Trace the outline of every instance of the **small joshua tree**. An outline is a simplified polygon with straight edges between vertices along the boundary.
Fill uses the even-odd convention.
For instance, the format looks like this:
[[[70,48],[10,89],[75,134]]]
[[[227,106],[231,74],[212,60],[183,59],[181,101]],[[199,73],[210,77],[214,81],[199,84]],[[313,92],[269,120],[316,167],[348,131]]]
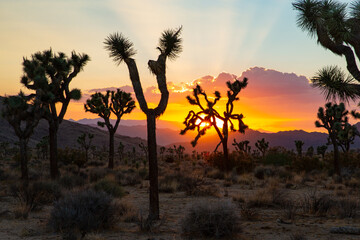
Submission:
[[[21,179],[27,181],[28,179],[28,142],[30,137],[33,133],[34,128],[36,127],[42,115],[42,110],[40,104],[35,100],[34,102],[34,96],[27,96],[21,92],[17,95],[4,98],[3,102],[5,107],[2,110],[2,115],[9,123],[13,128],[16,134],[19,139],[20,153]]]
[[[346,154],[349,152],[351,144],[354,144],[355,137],[360,135],[359,134],[359,133],[356,126],[354,125],[352,125],[347,122],[346,122],[339,131],[338,133],[338,137],[339,145],[344,153]]]
[[[318,111],[317,116],[320,121],[316,121],[314,126],[319,127],[325,128],[328,132],[328,136],[329,142],[333,145],[334,155],[334,170],[336,174],[340,176],[339,148],[338,134],[342,129],[344,125],[348,122],[348,112],[345,108],[344,103],[337,104],[333,104],[330,102],[325,105],[325,109],[321,106]]]
[[[185,127],[181,132],[181,134],[185,134],[189,130],[195,130],[199,133],[191,143],[193,147],[196,146],[197,142],[201,136],[205,135],[206,131],[212,127],[214,127],[220,139],[220,141],[215,150],[216,151],[220,144],[222,144],[224,157],[224,168],[229,171],[230,165],[229,160],[228,147],[229,127],[231,131],[237,131],[244,133],[247,127],[242,120],[244,115],[240,114],[235,114],[233,113],[235,101],[239,100],[238,95],[243,88],[247,87],[248,81],[245,77],[242,82],[236,79],[234,82],[226,82],[228,88],[227,95],[228,99],[226,104],[226,108],[222,115],[215,109],[215,105],[221,98],[220,92],[216,91],[214,101],[210,100],[204,90],[198,85],[193,90],[193,96],[187,96],[187,99],[191,105],[199,106],[200,111],[196,112],[192,110],[189,112],[184,122]],[[218,126],[217,120],[223,121],[223,126]],[[205,101],[205,106],[200,100],[201,95]],[[233,121],[237,121],[237,130],[233,122]]]
[[[299,157],[302,157],[302,148],[304,144],[304,142],[300,140],[295,140],[295,144],[297,153]]]
[[[69,104],[71,100],[79,100],[81,97],[81,91],[78,89],[70,89],[69,84],[83,68],[90,59],[88,55],[84,54],[77,54],[73,51],[70,58],[69,58],[63,53],[54,54],[51,49],[46,51],[36,53],[30,57],[31,59],[24,58],[23,64],[24,74],[20,82],[27,88],[36,92],[36,98],[43,106],[44,111],[43,118],[47,120],[49,125],[50,162],[50,170],[51,178],[54,179],[59,177],[58,161],[57,156],[57,133],[60,125],[63,120]]]
[[[313,157],[314,153],[314,149],[313,146],[311,146],[307,149],[306,154],[306,156],[311,157]]]
[[[177,148],[176,145],[174,145],[174,149],[178,159],[179,160],[183,159],[183,154],[185,150],[185,147],[184,147],[181,145],[180,144]]]
[[[41,158],[43,160],[47,158],[48,156],[49,140],[48,136],[44,136],[36,145],[36,147],[38,154],[37,154],[39,159]]]
[[[148,148],[142,141],[139,145],[139,147],[143,152],[145,156],[145,161],[149,160],[148,159]]]
[[[264,138],[260,139],[262,140],[258,140],[255,144],[255,146],[262,154],[263,159],[265,155],[267,150],[268,150],[269,146],[269,142],[266,142]]]
[[[233,139],[233,144],[231,144],[235,147],[236,151],[241,152],[246,152],[244,153],[250,154],[251,152],[251,146],[249,146],[249,142],[250,143],[248,140],[237,142],[236,139]]]
[[[123,146],[122,142],[119,142],[118,148],[117,151],[118,149],[119,161],[121,162],[123,160],[124,154],[124,144]]]
[[[87,133],[82,133],[77,139],[77,141],[81,148],[85,153],[85,161],[88,162],[88,155],[90,148],[91,150],[92,144],[92,140],[94,137],[94,135],[90,133],[86,134]]]
[[[321,145],[323,146],[318,146],[317,149],[317,154],[322,156],[322,159],[324,159],[326,151],[328,147],[325,145]]]
[[[114,136],[119,125],[122,116],[131,112],[135,107],[135,100],[134,102],[130,94],[118,89],[115,91],[107,91],[105,95],[99,92],[92,94],[90,100],[89,98],[84,106],[86,111],[97,114],[102,118],[103,118],[104,122],[98,122],[98,126],[102,127],[106,126],[109,132],[109,157],[108,168],[113,169],[114,167]],[[114,125],[111,124],[110,119],[112,113],[116,116],[116,120]]]
[[[169,97],[166,80],[166,59],[175,59],[182,50],[182,40],[180,37],[182,26],[176,30],[171,29],[164,31],[159,41],[159,45],[157,48],[160,53],[157,60],[149,60],[148,65],[151,72],[156,76],[158,87],[161,93],[161,98],[157,108],[149,108],[144,96],[136,63],[132,56],[134,56],[136,52],[133,47],[133,43],[122,35],[117,33],[110,35],[105,41],[106,49],[110,52],[110,56],[119,64],[124,61],[128,68],[133,88],[141,110],[147,115],[147,134],[149,158],[149,173],[150,187],[149,198],[150,202],[149,211],[149,220],[159,219],[159,205],[158,182],[157,146],[156,141],[156,119],[165,112]]]

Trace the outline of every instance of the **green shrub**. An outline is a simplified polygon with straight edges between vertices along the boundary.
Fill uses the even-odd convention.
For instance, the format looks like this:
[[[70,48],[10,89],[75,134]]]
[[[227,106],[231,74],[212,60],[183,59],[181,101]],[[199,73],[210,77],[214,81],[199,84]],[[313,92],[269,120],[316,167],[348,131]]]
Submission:
[[[291,165],[292,160],[294,156],[284,148],[282,147],[273,147],[269,149],[263,160],[263,163],[266,165],[283,166],[287,165]]]
[[[67,189],[71,189],[75,187],[79,187],[85,185],[85,180],[81,176],[75,175],[63,175],[59,180],[59,184],[63,187]]]
[[[84,237],[88,232],[113,227],[117,221],[118,216],[116,204],[114,204],[112,197],[103,192],[96,192],[90,189],[83,191],[70,193],[55,203],[50,215],[49,225],[56,231],[59,231],[63,233],[63,237],[67,239],[76,239],[76,234],[79,233]]]
[[[309,172],[313,170],[320,170],[324,167],[322,163],[319,159],[320,158],[316,157],[303,156],[301,157],[296,157],[292,163],[292,168],[296,171],[300,172],[302,171]]]
[[[200,202],[193,205],[189,208],[187,213],[181,223],[182,231],[184,235],[189,237],[198,236],[206,238],[217,238],[230,237],[240,232],[239,219],[236,213],[234,205],[229,202],[222,202]]]
[[[114,197],[119,198],[123,197],[125,194],[124,190],[123,189],[119,184],[114,181],[107,179],[102,179],[95,183],[93,187],[95,191],[103,191],[110,195]]]
[[[236,169],[237,172],[240,173],[248,172],[252,171],[253,167],[253,161],[252,156],[244,152],[233,152],[229,154],[229,169],[225,169],[226,165],[224,160],[225,160],[222,152],[215,152],[205,156],[205,160],[209,165],[217,168],[223,171],[227,170]]]

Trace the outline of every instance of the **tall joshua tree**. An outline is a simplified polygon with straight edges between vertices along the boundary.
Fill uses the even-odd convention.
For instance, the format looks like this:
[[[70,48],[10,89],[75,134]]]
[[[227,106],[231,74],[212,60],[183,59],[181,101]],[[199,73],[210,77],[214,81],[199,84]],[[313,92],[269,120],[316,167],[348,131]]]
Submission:
[[[222,115],[215,109],[215,105],[221,98],[220,92],[216,91],[214,101],[210,100],[204,90],[198,85],[193,90],[193,96],[187,96],[187,99],[191,105],[199,106],[200,111],[196,112],[192,110],[189,112],[184,122],[185,128],[179,133],[184,134],[189,130],[197,130],[198,134],[191,143],[193,147],[196,146],[197,142],[201,136],[203,136],[209,128],[214,127],[220,139],[220,141],[215,150],[216,151],[220,144],[222,144],[224,157],[224,168],[231,171],[230,167],[228,151],[228,147],[229,127],[231,131],[237,131],[244,133],[247,127],[242,120],[244,115],[240,114],[235,114],[233,113],[235,101],[239,100],[238,95],[243,88],[247,87],[248,81],[245,77],[242,82],[236,79],[234,82],[226,82],[228,88],[227,95],[228,98],[225,110]],[[223,121],[223,126],[218,126],[217,120]],[[201,95],[205,101],[205,106],[200,100]],[[237,121],[237,130],[235,127],[233,121]]]
[[[258,149],[262,154],[263,159],[265,156],[265,154],[267,150],[269,147],[269,142],[265,141],[265,140],[263,137],[260,141],[259,139],[255,144],[255,147],[258,148]]]
[[[34,96],[27,96],[21,92],[17,95],[4,98],[3,102],[5,107],[2,110],[2,114],[14,129],[15,133],[19,139],[20,153],[21,179],[27,181],[28,179],[28,141],[38,123],[40,119],[42,114],[42,110],[40,104],[36,101],[34,101]]]
[[[294,9],[298,11],[297,25],[303,30],[308,32],[310,36],[317,38],[319,44],[333,53],[340,56],[345,56],[348,71],[352,76],[347,76],[336,66],[322,68],[313,79],[314,86],[323,90],[328,99],[335,98],[339,98],[342,100],[355,99],[360,97],[360,84],[356,83],[360,81],[360,71],[355,60],[360,58],[360,1],[353,1],[348,9],[347,4],[334,0],[298,0],[293,3]]]
[[[302,157],[302,148],[304,144],[304,142],[300,140],[295,140],[296,151],[297,151],[299,157]]]
[[[87,100],[86,104],[84,104],[85,110],[96,114],[102,118],[103,118],[104,122],[98,122],[98,126],[102,127],[106,126],[109,132],[109,157],[108,168],[113,169],[114,165],[114,136],[119,125],[122,116],[131,112],[135,107],[135,103],[132,98],[130,93],[127,93],[117,88],[116,92],[112,91],[107,91],[105,95],[99,92],[92,94],[90,99]],[[116,117],[115,125],[111,125],[110,118],[111,114],[114,114]]]
[[[69,84],[83,68],[90,59],[88,55],[84,54],[79,54],[72,52],[71,57],[67,57],[64,53],[61,52],[54,54],[51,49],[42,52],[38,52],[32,55],[30,59],[24,58],[23,63],[24,76],[22,77],[21,82],[23,84],[29,89],[35,91],[37,100],[41,101],[44,109],[43,117],[48,121],[49,127],[50,161],[50,170],[51,178],[54,179],[59,177],[59,173],[57,161],[57,132],[67,110],[69,104],[71,100],[79,100],[81,97],[81,91],[78,89],[70,89]]]
[[[325,105],[325,109],[322,107],[319,108],[317,115],[320,121],[316,121],[315,124],[316,127],[321,127],[325,128],[328,132],[329,138],[329,142],[333,145],[334,151],[334,170],[336,174],[340,176],[339,144],[338,139],[338,135],[342,128],[344,124],[346,124],[348,120],[347,116],[348,112],[345,108],[345,106],[343,103],[337,104],[333,104],[329,102]]]
[[[180,36],[182,28],[166,30],[162,33],[157,49],[160,53],[157,60],[148,60],[148,66],[151,72],[156,76],[157,82],[161,95],[160,102],[156,108],[149,108],[144,96],[136,63],[132,57],[134,56],[136,52],[133,47],[133,43],[131,42],[121,34],[117,33],[109,35],[106,39],[105,42],[106,49],[110,52],[110,56],[118,65],[124,61],[128,68],[131,80],[140,108],[147,116],[147,134],[149,158],[150,199],[149,218],[150,220],[159,219],[159,207],[158,184],[157,148],[156,139],[156,118],[163,114],[167,106],[169,95],[166,80],[166,59],[175,59],[182,50],[182,40]]]

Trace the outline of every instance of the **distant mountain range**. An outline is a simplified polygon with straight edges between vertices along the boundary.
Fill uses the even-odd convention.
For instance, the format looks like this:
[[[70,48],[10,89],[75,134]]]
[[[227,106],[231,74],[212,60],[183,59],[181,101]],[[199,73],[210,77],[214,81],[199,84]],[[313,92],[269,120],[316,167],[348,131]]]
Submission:
[[[248,140],[253,149],[256,141],[265,138],[266,141],[269,141],[270,146],[282,146],[288,149],[295,149],[295,140],[300,140],[305,143],[303,147],[304,150],[311,146],[315,147],[327,144],[327,134],[319,132],[307,132],[302,130],[282,131],[274,133],[249,129],[243,134],[237,132],[233,133],[230,133],[229,142],[229,147],[232,151],[234,148],[232,144],[234,137],[238,141]],[[182,127],[183,127],[181,123],[158,120],[157,123],[157,143],[160,145],[169,147],[170,146],[182,144],[186,149],[188,153],[195,149],[189,144],[195,137],[195,132],[188,132],[184,135],[180,135],[179,133]],[[147,134],[146,129],[146,120],[122,120],[117,133],[121,135],[125,135],[131,137],[136,137],[146,139]],[[196,147],[196,151],[213,151],[220,140],[214,131],[210,131],[205,135],[200,138]],[[83,123],[93,126],[97,126],[97,122],[102,119],[83,119],[76,122]],[[360,138],[357,138],[351,148],[360,148]],[[360,122],[356,124],[360,131]]]
[[[316,147],[327,143],[327,134],[318,132],[306,132],[302,130],[287,131],[283,131],[275,133],[265,132],[261,132],[256,130],[248,129],[245,134],[236,133],[230,133],[229,140],[229,146],[230,150],[235,149],[232,145],[234,137],[238,141],[248,140],[253,149],[256,141],[265,138],[270,144],[270,146],[282,146],[288,149],[295,149],[294,140],[300,140],[304,141],[304,150],[311,146]],[[97,126],[97,122],[102,119],[82,119],[78,121],[70,120],[64,120],[60,127],[58,135],[58,143],[60,148],[67,147],[78,147],[76,140],[83,132],[95,134],[93,144],[98,147],[107,146],[108,142],[108,133],[106,128],[101,128]],[[183,145],[188,153],[195,149],[189,143],[195,138],[196,132],[189,132],[184,135],[178,134],[183,127],[181,123],[161,120],[157,120],[157,145],[164,146]],[[120,141],[125,145],[127,152],[134,147],[138,149],[139,144],[142,142],[146,144],[147,133],[145,120],[121,120],[119,128],[115,137],[115,146],[117,147]],[[209,131],[206,135],[200,138],[196,147],[196,151],[213,151],[219,141],[218,137],[214,131]],[[18,141],[11,126],[0,115],[0,142],[6,141],[13,143]],[[39,124],[29,142],[29,145],[33,147],[40,141],[42,137],[48,135],[48,125],[46,121],[42,120]],[[360,139],[357,138],[352,148],[360,148]],[[356,123],[357,126],[360,131],[360,123]],[[0,96],[0,111],[2,101]]]

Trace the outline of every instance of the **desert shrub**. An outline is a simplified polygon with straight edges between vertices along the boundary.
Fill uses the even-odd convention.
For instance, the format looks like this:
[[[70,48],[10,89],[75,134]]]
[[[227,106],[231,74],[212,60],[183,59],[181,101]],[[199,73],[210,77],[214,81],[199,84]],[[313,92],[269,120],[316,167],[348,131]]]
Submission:
[[[172,193],[177,192],[180,186],[179,182],[178,182],[177,178],[171,176],[171,175],[167,175],[159,179],[159,192],[168,193]]]
[[[148,174],[148,170],[146,168],[143,168],[139,169],[138,173],[141,179],[145,179],[145,180],[149,178]]]
[[[269,149],[263,160],[263,163],[266,165],[283,166],[287,165],[291,165],[292,160],[293,158],[293,154],[282,147],[273,147]]]
[[[307,240],[308,238],[302,233],[293,233],[295,234],[291,234],[289,239],[292,240]]]
[[[51,212],[49,224],[55,231],[61,231],[65,237],[72,239],[76,239],[74,235],[79,231],[83,238],[87,232],[110,228],[115,224],[118,218],[116,204],[114,204],[112,197],[104,192],[96,192],[90,189],[83,191],[70,193],[55,203]]]
[[[63,175],[59,180],[59,184],[63,187],[67,189],[71,189],[76,187],[80,187],[84,185],[85,185],[85,181],[83,177],[76,175]]]
[[[89,173],[89,178],[90,182],[95,182],[99,180],[104,178],[107,174],[108,173],[106,169],[102,168],[92,168]]]
[[[61,197],[61,191],[59,186],[54,182],[49,181],[49,182],[42,181],[40,182],[36,182],[29,184],[15,184],[10,186],[10,193],[16,200],[18,205],[17,209],[21,211],[21,216],[18,217],[27,218],[29,212],[40,209],[42,205],[46,204],[51,203]]]
[[[303,156],[301,157],[297,156],[292,163],[292,167],[295,171],[299,172],[306,171],[304,172],[309,172],[313,170],[318,170],[323,169],[324,166],[318,157]]]
[[[78,167],[78,170],[79,172],[80,168],[84,166],[86,162],[86,157],[85,152],[79,150],[67,148],[63,149],[58,149],[58,157],[59,161],[65,165],[74,164]]]
[[[355,218],[357,217],[357,213],[359,209],[359,200],[355,198],[345,198],[341,199],[336,202],[336,206],[335,215],[340,218]]]
[[[34,182],[32,186],[32,190],[35,194],[39,195],[38,196],[37,200],[39,204],[48,204],[52,203],[60,198],[62,195],[61,189],[58,183],[51,181],[37,181],[39,182]]]
[[[206,177],[216,179],[224,179],[225,177],[225,173],[222,171],[218,169],[212,169],[211,171],[207,172]]]
[[[189,208],[187,213],[181,223],[182,231],[184,235],[190,237],[195,236],[199,236],[207,238],[217,238],[230,237],[240,232],[241,230],[239,226],[239,219],[235,212],[235,206],[228,202],[220,201],[218,202],[201,202],[194,204]]]
[[[257,220],[259,217],[259,213],[255,208],[251,208],[246,204],[242,204],[240,208],[241,210],[241,217],[244,219],[251,221]]]
[[[263,179],[266,177],[273,177],[275,175],[275,171],[272,167],[264,166],[257,166],[254,170],[254,176],[257,178],[262,180]]]
[[[105,164],[105,162],[98,160],[91,160],[93,161],[89,161],[87,164],[87,166],[92,166],[97,167],[104,166]]]
[[[317,189],[313,189],[304,194],[302,199],[300,203],[301,207],[304,212],[313,214],[321,216],[325,216],[329,211],[333,210],[336,206],[336,201],[333,200],[330,195],[322,194],[318,194],[316,190]]]
[[[298,207],[296,203],[292,200],[289,199],[283,203],[281,207],[282,207],[283,216],[286,220],[287,219],[294,221],[295,218],[297,213]]]
[[[112,196],[113,197],[120,198],[124,196],[125,194],[125,193],[122,187],[116,182],[105,178],[106,179],[102,179],[95,183],[93,187],[95,191],[103,191]]]
[[[240,173],[248,172],[252,171],[253,167],[253,161],[252,156],[244,152],[233,152],[229,154],[229,161],[228,165],[229,169],[225,169],[226,165],[224,161],[224,157],[222,152],[213,152],[215,153],[208,154],[205,156],[205,160],[209,165],[217,168],[223,171],[227,170],[236,169],[237,172]]]
[[[8,179],[9,175],[8,173],[1,168],[0,169],[0,181],[4,181],[4,180]]]

